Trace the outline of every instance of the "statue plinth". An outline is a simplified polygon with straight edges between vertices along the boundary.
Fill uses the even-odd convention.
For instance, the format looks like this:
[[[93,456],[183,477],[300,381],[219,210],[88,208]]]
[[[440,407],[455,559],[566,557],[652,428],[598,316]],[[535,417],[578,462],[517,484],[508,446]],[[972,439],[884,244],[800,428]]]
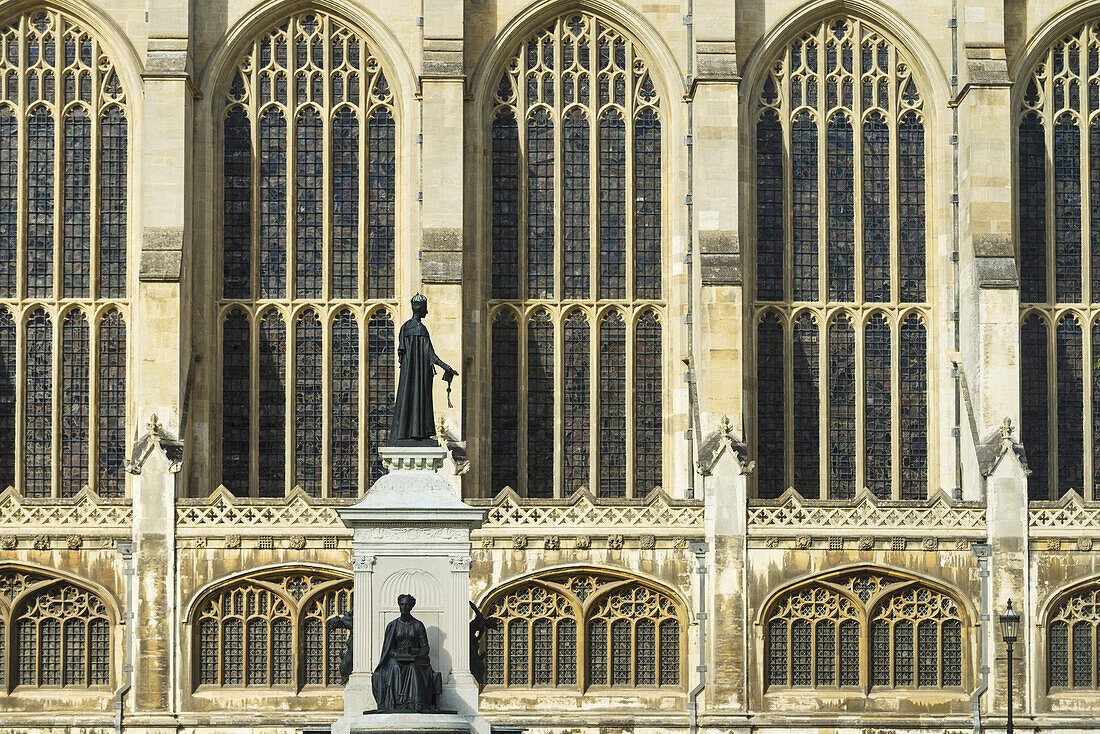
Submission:
[[[446,457],[446,450],[438,446],[383,447],[378,451],[389,472],[378,480],[356,505],[337,510],[342,520],[352,531],[354,590],[353,672],[345,689],[345,713],[333,725],[333,734],[400,732],[470,732],[489,734],[489,724],[477,716],[478,688],[469,668],[469,575],[471,560],[470,532],[481,525],[485,513],[462,502],[451,483],[438,473]],[[432,668],[443,676],[443,689],[437,707],[458,713],[363,713],[377,708],[371,688],[371,675],[379,659],[385,627],[399,615],[396,600],[401,593],[416,597],[415,615],[426,627]]]

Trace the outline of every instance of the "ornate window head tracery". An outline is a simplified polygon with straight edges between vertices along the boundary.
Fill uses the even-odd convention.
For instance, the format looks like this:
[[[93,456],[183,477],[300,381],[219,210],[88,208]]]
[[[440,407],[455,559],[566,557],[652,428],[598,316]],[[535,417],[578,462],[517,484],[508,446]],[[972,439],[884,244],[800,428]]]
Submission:
[[[222,325],[222,480],[235,493],[280,497],[297,485],[313,496],[353,497],[384,471],[374,458],[393,409],[396,213],[396,132],[394,96],[382,66],[364,35],[337,18],[316,11],[293,14],[252,42],[232,72],[222,107],[222,274],[218,299]]]
[[[1027,77],[1017,112],[1017,209],[1020,256],[1022,438],[1028,452],[1030,499],[1042,501],[1060,497],[1072,489],[1093,500],[1100,471],[1100,326],[1100,167],[1100,25],[1091,21],[1049,46]]]
[[[642,49],[624,33],[596,15],[578,11],[554,19],[517,46],[503,72],[490,108],[491,194],[488,300],[490,372],[495,386],[489,397],[492,434],[486,479],[493,494],[509,486],[528,497],[566,496],[583,486],[607,497],[639,496],[663,484],[663,387],[662,158],[661,102]]]
[[[30,497],[73,496],[86,485],[103,496],[120,496],[125,493],[126,399],[125,357],[127,300],[129,123],[128,100],[116,68],[103,43],[72,16],[56,9],[33,9],[0,23],[0,366],[0,428],[0,473],[0,487],[14,486]],[[16,390],[16,373],[22,367],[26,389]]]
[[[339,665],[348,631],[327,628],[328,620],[345,612],[351,605],[351,581],[328,573],[300,570],[282,570],[245,578],[209,592],[195,608],[192,618],[194,681],[196,688],[214,687],[219,688],[251,687],[280,688],[297,691],[305,687],[338,685]]]
[[[0,660],[0,691],[6,692],[22,688],[61,687],[110,690],[113,677],[111,635],[112,618],[103,599],[96,594],[73,583],[41,573],[13,567],[0,568]]]
[[[557,572],[542,576],[493,596],[485,606],[486,616],[501,623],[487,634],[487,687],[556,687],[581,691],[680,686],[683,638],[681,613],[671,597],[640,582],[593,572]]]
[[[927,495],[929,478],[928,323],[931,313],[927,290],[926,176],[923,102],[906,52],[862,19],[843,17],[826,20],[786,45],[768,72],[756,103],[755,145],[756,251],[753,285],[756,392],[756,490],[759,497],[775,498],[792,486],[804,495],[848,499],[862,486],[885,498],[920,499]]]
[[[1047,628],[1048,687],[1051,691],[1100,688],[1100,657],[1097,653],[1097,645],[1100,638],[1100,586],[1092,583],[1065,596],[1049,613]]]
[[[768,689],[815,688],[850,688],[858,692],[878,688],[954,688],[963,686],[963,615],[956,601],[944,593],[905,578],[874,572],[847,572],[806,584],[778,597],[770,606],[764,620],[766,679]],[[869,670],[862,662],[869,660]]]

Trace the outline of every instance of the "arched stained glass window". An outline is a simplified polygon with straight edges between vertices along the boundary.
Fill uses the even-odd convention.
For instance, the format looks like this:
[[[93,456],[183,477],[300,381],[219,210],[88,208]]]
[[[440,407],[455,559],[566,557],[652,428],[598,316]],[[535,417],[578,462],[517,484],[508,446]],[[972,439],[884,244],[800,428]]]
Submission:
[[[865,486],[880,497],[915,499],[927,496],[929,477],[928,343],[924,325],[931,311],[926,284],[927,225],[925,207],[926,178],[923,104],[907,53],[873,25],[859,19],[843,17],[826,20],[787,43],[761,84],[753,140],[755,148],[756,246],[751,296],[754,313],[755,408],[756,496],[773,499],[792,486],[804,496],[846,499]]]
[[[1024,84],[1017,111],[1017,204],[1021,289],[1021,366],[1022,436],[1029,464],[1028,492],[1031,500],[1054,500],[1072,489],[1093,500],[1100,471],[1100,329],[1100,154],[1100,82],[1095,79],[1100,51],[1100,25],[1092,21],[1061,38],[1046,49]]]
[[[126,452],[126,372],[101,353],[99,344],[126,355],[129,123],[126,97],[116,68],[103,44],[74,18],[56,9],[32,9],[0,24],[0,222],[0,298],[6,303],[2,317],[15,326],[9,333],[0,322],[1,371],[22,369],[26,388],[5,398],[0,373],[0,422],[11,441],[0,443],[0,483],[35,497],[72,496],[86,486],[103,495],[121,495],[126,490],[122,465]],[[17,337],[22,343],[21,355],[14,350]]]
[[[223,98],[221,203],[222,425],[222,482],[242,495],[280,496],[297,485],[313,496],[353,497],[384,472],[375,451],[387,435],[393,410],[396,204],[396,129],[393,92],[365,34],[329,14],[307,11],[289,16],[252,41],[231,73]]]
[[[664,400],[664,287],[662,277],[662,106],[641,47],[620,30],[593,14],[576,12],[552,20],[516,47],[494,95],[489,131],[491,200],[488,293],[492,327],[487,335],[493,387],[489,399],[488,483],[493,494],[507,485],[528,496],[564,496],[586,486],[607,497],[640,496],[663,484]],[[498,362],[512,358],[519,367]],[[516,318],[514,327],[500,319]]]

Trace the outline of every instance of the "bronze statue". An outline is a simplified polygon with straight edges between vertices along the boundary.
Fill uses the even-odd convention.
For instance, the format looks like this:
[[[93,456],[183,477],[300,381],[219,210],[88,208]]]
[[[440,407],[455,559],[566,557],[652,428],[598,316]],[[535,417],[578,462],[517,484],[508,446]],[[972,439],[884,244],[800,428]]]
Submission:
[[[434,351],[428,331],[422,320],[428,314],[427,299],[420,293],[411,298],[412,316],[400,329],[397,347],[400,374],[390,434],[389,445],[396,446],[437,445],[432,438],[436,432],[432,392],[435,365],[444,370],[443,378],[449,385],[458,372],[441,360]]]
[[[438,711],[437,704],[442,688],[441,674],[434,671],[429,660],[429,645],[424,624],[410,615],[415,603],[415,598],[408,594],[401,594],[397,600],[401,615],[386,626],[380,660],[372,676],[372,687],[378,712],[391,712],[402,711],[424,713]]]
[[[470,623],[470,670],[479,687],[484,687],[486,676],[486,634],[489,629],[499,629],[503,623],[498,619],[485,617],[477,606],[469,601],[470,606],[474,613],[475,617]]]
[[[349,679],[353,669],[353,613],[351,608],[342,614],[329,619],[327,625],[329,629],[348,629],[348,635],[346,639],[346,646],[339,665],[340,685],[346,685]]]

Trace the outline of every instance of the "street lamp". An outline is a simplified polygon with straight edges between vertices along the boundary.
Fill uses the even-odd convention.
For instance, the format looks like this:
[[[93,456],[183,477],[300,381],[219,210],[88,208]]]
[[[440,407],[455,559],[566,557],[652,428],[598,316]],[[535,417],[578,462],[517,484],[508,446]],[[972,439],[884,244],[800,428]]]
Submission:
[[[1012,609],[1012,601],[1008,600],[1007,609],[999,618],[1003,640],[1007,647],[1007,694],[1008,710],[1006,734],[1013,734],[1012,674],[1013,650],[1013,645],[1018,638],[1020,622],[1020,615]]]

